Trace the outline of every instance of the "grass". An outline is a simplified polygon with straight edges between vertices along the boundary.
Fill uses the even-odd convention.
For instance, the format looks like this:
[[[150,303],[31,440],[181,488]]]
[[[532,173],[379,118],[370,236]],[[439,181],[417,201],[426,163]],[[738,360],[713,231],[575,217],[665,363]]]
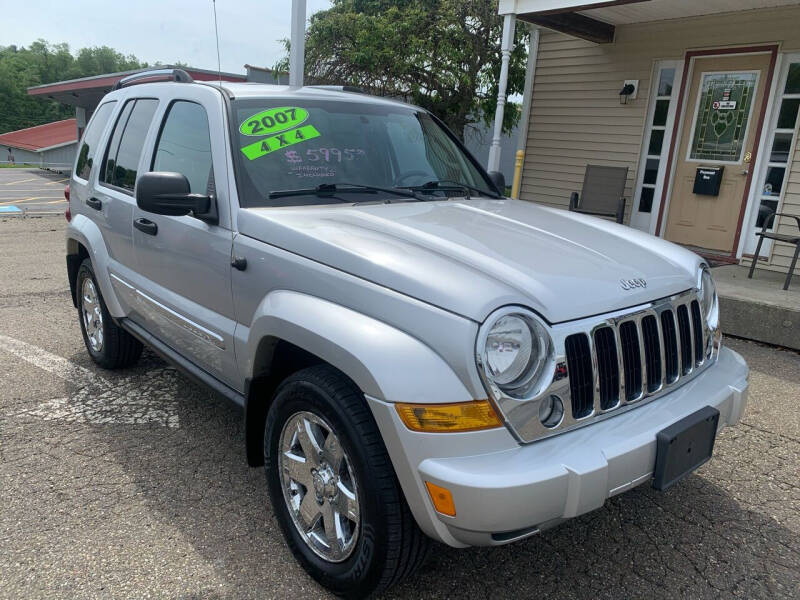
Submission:
[[[26,163],[12,163],[14,164],[6,163],[0,163],[0,168],[33,168],[38,166],[38,165]]]

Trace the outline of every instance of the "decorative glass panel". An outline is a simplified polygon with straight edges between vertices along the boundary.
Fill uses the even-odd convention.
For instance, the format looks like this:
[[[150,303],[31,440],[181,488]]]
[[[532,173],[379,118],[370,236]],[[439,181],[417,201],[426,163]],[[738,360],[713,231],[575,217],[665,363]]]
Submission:
[[[738,162],[741,156],[743,143],[747,132],[747,125],[757,81],[757,73],[719,73],[703,75],[700,93],[700,99],[695,120],[695,128],[690,150],[690,158],[697,160],[712,160]]]
[[[775,133],[769,161],[774,162],[784,163],[788,162],[793,134],[789,133]]]
[[[650,187],[643,187],[641,190],[639,205],[639,211],[643,213],[650,213],[652,209],[653,200],[654,196],[654,188]]]
[[[666,123],[669,106],[669,100],[657,100],[656,102],[654,115],[652,125],[657,126],[664,126]]]
[[[675,68],[665,68],[660,71],[659,84],[657,94],[659,96],[671,96],[673,83],[675,72]]]
[[[800,99],[783,99],[781,106],[777,126],[780,129],[792,129],[794,128],[798,112],[798,108],[800,105]]]
[[[789,67],[786,85],[784,91],[785,94],[791,94],[800,93],[800,63],[792,63]]]
[[[778,201],[776,200],[761,200],[756,223],[756,228],[762,228],[765,220],[768,215],[777,211]],[[774,218],[769,225],[774,226]]]
[[[774,196],[776,197],[780,195],[785,173],[785,167],[769,167],[767,173],[766,180],[763,187],[762,195],[767,196]]]
[[[657,177],[659,161],[658,159],[647,159],[645,168],[644,177],[644,184],[655,184]]]
[[[651,133],[648,150],[648,155],[660,156],[663,143],[664,135],[664,130],[652,130]]]

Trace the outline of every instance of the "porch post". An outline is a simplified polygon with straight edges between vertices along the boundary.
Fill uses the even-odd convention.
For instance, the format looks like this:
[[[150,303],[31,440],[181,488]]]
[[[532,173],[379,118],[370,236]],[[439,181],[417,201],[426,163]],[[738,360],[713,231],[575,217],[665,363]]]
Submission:
[[[492,142],[489,153],[487,171],[499,171],[500,162],[502,126],[504,114],[504,108],[506,101],[506,94],[509,62],[514,40],[515,24],[516,15],[512,13],[504,15],[501,49],[502,61],[498,89],[498,94]]]
[[[292,0],[291,23],[290,52],[289,86],[302,86],[304,78],[304,56],[305,34],[306,6],[306,0]]]
[[[515,173],[515,180],[512,189],[512,198],[519,199],[521,183],[522,169],[524,165],[524,157],[526,149],[529,129],[529,123],[535,75],[536,65],[538,59],[539,37],[539,28],[534,26],[529,26],[530,32],[530,39],[526,70],[526,77],[524,86],[522,110],[518,126],[517,141],[517,156],[522,156],[522,163],[519,169],[519,173]]]

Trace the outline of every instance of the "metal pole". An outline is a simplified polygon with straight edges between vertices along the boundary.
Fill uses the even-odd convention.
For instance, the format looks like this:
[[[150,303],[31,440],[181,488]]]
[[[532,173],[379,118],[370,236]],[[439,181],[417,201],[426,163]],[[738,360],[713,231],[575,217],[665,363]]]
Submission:
[[[529,129],[529,123],[536,66],[538,55],[540,29],[531,26],[529,48],[526,69],[526,76],[523,94],[522,110],[517,132],[517,155],[518,170],[515,171],[511,198],[519,199],[522,173]]]
[[[292,0],[290,52],[289,86],[303,86],[304,66],[305,29],[306,11],[306,0]]]
[[[514,40],[515,20],[515,14],[505,14],[504,18],[501,48],[501,68],[498,89],[498,94],[492,142],[489,153],[488,164],[488,172],[499,171],[500,162],[502,127],[506,97],[509,62]]]

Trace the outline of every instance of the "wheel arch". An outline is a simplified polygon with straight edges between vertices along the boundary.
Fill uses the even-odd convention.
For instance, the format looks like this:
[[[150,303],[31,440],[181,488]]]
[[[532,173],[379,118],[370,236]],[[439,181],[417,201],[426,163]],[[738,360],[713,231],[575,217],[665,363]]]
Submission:
[[[87,257],[91,260],[96,279],[107,308],[112,317],[118,318],[126,316],[117,298],[112,285],[108,270],[109,254],[101,232],[98,226],[84,215],[76,214],[66,229],[66,246],[67,266],[73,302],[77,302],[76,292],[74,288],[74,276],[83,259]],[[71,270],[75,262],[78,262],[73,274]],[[85,257],[80,253],[85,251]]]
[[[389,402],[431,403],[468,401],[474,399],[446,362],[428,346],[403,331],[363,314],[320,298],[296,292],[282,290],[270,293],[261,303],[257,309],[245,340],[236,341],[246,345],[242,350],[249,359],[246,364],[245,425],[248,463],[253,466],[263,465],[263,426],[273,393],[282,380],[298,370],[314,364],[328,364],[350,379],[365,395]]]

